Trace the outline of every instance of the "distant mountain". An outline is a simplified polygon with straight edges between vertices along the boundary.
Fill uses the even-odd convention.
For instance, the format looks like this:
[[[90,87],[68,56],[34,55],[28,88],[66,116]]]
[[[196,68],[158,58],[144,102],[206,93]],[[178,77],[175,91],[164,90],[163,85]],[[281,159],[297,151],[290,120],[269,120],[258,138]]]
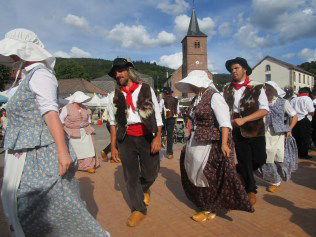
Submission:
[[[89,80],[100,77],[108,73],[112,65],[112,61],[108,60],[101,59],[85,58],[57,58],[55,67],[56,77],[60,79],[83,78]],[[174,72],[174,70],[167,67],[160,66],[155,63],[146,62],[142,61],[135,61],[134,64],[137,70],[141,73],[151,76],[153,79],[158,81],[159,88],[162,84],[163,80],[165,80],[167,72],[170,74]]]
[[[312,61],[310,62],[306,62],[300,65],[297,66],[309,72],[314,74],[315,76],[316,74],[316,61]]]

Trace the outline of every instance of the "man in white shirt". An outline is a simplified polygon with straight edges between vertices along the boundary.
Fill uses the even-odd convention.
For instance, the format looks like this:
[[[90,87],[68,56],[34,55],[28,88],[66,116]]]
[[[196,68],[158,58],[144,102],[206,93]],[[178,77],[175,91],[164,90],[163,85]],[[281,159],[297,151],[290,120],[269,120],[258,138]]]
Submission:
[[[112,68],[108,74],[115,79],[120,88],[110,95],[108,106],[111,135],[111,157],[116,161],[121,160],[128,193],[130,198],[132,213],[127,221],[127,225],[131,227],[138,225],[140,221],[144,219],[147,213],[146,205],[149,205],[150,186],[154,183],[160,167],[159,152],[161,148],[161,137],[162,121],[158,101],[152,88],[147,84],[141,83],[135,71],[133,63],[127,58],[116,58],[113,62]]]
[[[252,70],[244,58],[239,57],[227,61],[225,66],[232,76],[232,82],[224,87],[223,95],[231,111],[233,122],[233,137],[235,144],[235,148],[238,162],[237,167],[237,171],[242,177],[245,184],[245,189],[253,206],[256,202],[257,187],[253,172],[265,164],[267,155],[266,154],[265,131],[263,117],[267,115],[269,111],[268,99],[263,88],[263,85],[250,81],[249,75],[251,75]]]
[[[293,135],[296,140],[298,148],[298,153],[300,158],[308,159],[313,158],[307,154],[311,144],[312,125],[311,122],[315,111],[312,99],[309,96],[310,90],[307,86],[302,88],[300,88],[297,97],[291,100],[291,104],[297,113],[298,117],[298,121],[293,130]]]

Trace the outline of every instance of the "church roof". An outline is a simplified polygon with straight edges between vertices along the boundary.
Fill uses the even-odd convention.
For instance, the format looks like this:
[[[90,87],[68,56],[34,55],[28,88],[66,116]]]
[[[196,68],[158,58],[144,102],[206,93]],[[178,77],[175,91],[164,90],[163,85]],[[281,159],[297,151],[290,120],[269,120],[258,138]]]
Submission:
[[[207,35],[200,31],[196,15],[195,10],[196,9],[193,9],[191,17],[189,26],[187,34],[187,36],[207,36]]]

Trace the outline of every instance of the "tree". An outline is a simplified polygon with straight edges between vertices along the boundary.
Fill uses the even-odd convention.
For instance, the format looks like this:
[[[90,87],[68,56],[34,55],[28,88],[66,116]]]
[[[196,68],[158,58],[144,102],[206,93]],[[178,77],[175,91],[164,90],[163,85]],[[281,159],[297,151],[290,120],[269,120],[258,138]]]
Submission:
[[[5,86],[5,84],[7,80],[8,78],[9,80],[11,70],[9,69],[11,68],[1,65],[0,66],[0,90],[3,91]]]
[[[85,71],[84,70],[83,66],[81,65],[77,62],[73,60],[64,60],[63,62],[57,65],[56,64],[55,71],[57,79],[67,79],[78,78],[89,79],[89,77]]]
[[[316,61],[312,61],[310,62],[306,62],[300,65],[297,65],[301,68],[315,75],[316,75]]]

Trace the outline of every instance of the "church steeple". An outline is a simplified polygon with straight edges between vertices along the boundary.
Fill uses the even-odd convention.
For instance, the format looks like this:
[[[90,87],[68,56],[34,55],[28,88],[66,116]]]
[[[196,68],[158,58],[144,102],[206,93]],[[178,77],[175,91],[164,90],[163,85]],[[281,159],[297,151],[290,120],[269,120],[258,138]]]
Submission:
[[[207,36],[207,35],[200,31],[196,15],[194,7],[193,9],[190,21],[189,27],[187,32],[187,36]]]

